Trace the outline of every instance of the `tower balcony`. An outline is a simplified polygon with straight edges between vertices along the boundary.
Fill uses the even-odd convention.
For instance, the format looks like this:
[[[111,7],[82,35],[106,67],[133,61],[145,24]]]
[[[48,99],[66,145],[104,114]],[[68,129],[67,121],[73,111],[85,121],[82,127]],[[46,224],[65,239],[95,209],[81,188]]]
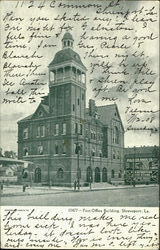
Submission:
[[[57,84],[61,84],[66,83],[70,81],[75,82],[77,83],[85,86],[86,82],[86,73],[74,67],[69,67],[70,66],[61,68],[55,69],[53,69],[49,71],[49,85],[51,86]]]

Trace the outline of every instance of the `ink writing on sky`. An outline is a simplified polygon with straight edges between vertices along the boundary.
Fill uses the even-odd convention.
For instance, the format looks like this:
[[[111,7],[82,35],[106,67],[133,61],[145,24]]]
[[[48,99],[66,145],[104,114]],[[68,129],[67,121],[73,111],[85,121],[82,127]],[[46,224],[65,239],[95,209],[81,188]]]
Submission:
[[[151,135],[158,132],[158,56],[158,6],[154,1],[150,1],[148,4],[140,1],[135,1],[129,2],[116,0],[114,1],[83,1],[79,2],[75,1],[16,1],[12,2],[12,8],[6,8],[2,16],[2,51],[1,55],[2,63],[2,105],[32,105],[36,104],[40,101],[40,97],[48,93],[48,66],[57,51],[61,49],[61,39],[66,31],[70,32],[74,38],[74,50],[78,52],[83,62],[88,69],[87,76],[87,88],[90,96],[102,105],[117,103],[122,111],[126,131],[134,130],[147,131]]]

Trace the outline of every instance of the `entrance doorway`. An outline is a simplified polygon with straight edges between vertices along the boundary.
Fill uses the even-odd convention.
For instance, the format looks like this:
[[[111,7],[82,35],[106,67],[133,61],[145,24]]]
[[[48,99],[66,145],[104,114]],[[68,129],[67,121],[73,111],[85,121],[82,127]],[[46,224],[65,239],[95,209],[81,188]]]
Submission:
[[[35,183],[40,183],[41,181],[41,169],[40,168],[36,168],[35,171]]]
[[[95,169],[95,182],[100,182],[100,170],[97,166]]]
[[[102,171],[102,182],[107,182],[107,169],[104,167]]]

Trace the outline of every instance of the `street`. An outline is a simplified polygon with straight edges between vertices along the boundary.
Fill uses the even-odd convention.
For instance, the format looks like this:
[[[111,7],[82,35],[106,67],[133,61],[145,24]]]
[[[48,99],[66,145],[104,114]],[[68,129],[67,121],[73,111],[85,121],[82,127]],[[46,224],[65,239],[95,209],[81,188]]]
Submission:
[[[47,194],[30,195],[24,196],[1,197],[1,205],[5,206],[9,205],[16,206],[109,206],[144,207],[159,207],[159,186],[148,186],[146,187],[138,187],[127,189],[100,190],[96,191],[92,191],[82,192],[84,191],[76,192],[70,191],[66,192]]]

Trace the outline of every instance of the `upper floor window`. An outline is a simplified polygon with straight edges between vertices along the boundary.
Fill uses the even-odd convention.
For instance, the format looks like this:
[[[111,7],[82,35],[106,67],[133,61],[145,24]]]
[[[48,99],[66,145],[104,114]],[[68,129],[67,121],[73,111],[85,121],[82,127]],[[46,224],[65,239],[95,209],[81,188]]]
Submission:
[[[80,126],[80,132],[79,130],[81,136],[83,133],[83,127],[81,123]]]
[[[39,127],[38,125],[37,130],[36,136],[39,137],[40,137],[40,125]]]
[[[62,134],[65,135],[66,135],[66,123],[63,123],[62,128]]]
[[[113,143],[119,144],[119,132],[117,127],[115,126],[114,125],[113,132]]]
[[[38,153],[39,155],[43,155],[43,147],[44,146],[40,145],[38,147]]]
[[[55,154],[57,155],[59,152],[59,148],[57,142],[55,145]]]
[[[73,111],[75,111],[75,104],[73,104]]]
[[[83,145],[81,143],[79,151],[81,156],[83,153]]]
[[[114,178],[115,174],[113,169],[111,172],[111,178]]]
[[[43,116],[43,112],[41,111],[40,110],[38,114],[40,118],[41,117]]]
[[[75,133],[78,133],[78,123],[75,123]]]
[[[58,135],[59,133],[59,124],[56,124],[55,127],[54,131],[54,135]]]
[[[26,139],[28,138],[28,128],[24,128],[23,133],[23,138]]]
[[[39,137],[44,137],[45,135],[45,127],[43,124],[42,126],[38,126],[37,129],[37,131],[36,136]]]
[[[150,161],[149,164],[149,169],[153,168],[152,167],[152,161]]]
[[[25,147],[23,153],[24,151],[24,156],[28,156],[29,152],[28,154],[28,147]]]
[[[65,141],[63,141],[62,148],[62,154],[66,154],[66,145]]]
[[[44,137],[45,135],[45,126],[43,125],[42,124],[41,129],[40,133],[41,131],[41,136]]]
[[[79,106],[80,102],[79,98],[78,97],[77,102]]]

